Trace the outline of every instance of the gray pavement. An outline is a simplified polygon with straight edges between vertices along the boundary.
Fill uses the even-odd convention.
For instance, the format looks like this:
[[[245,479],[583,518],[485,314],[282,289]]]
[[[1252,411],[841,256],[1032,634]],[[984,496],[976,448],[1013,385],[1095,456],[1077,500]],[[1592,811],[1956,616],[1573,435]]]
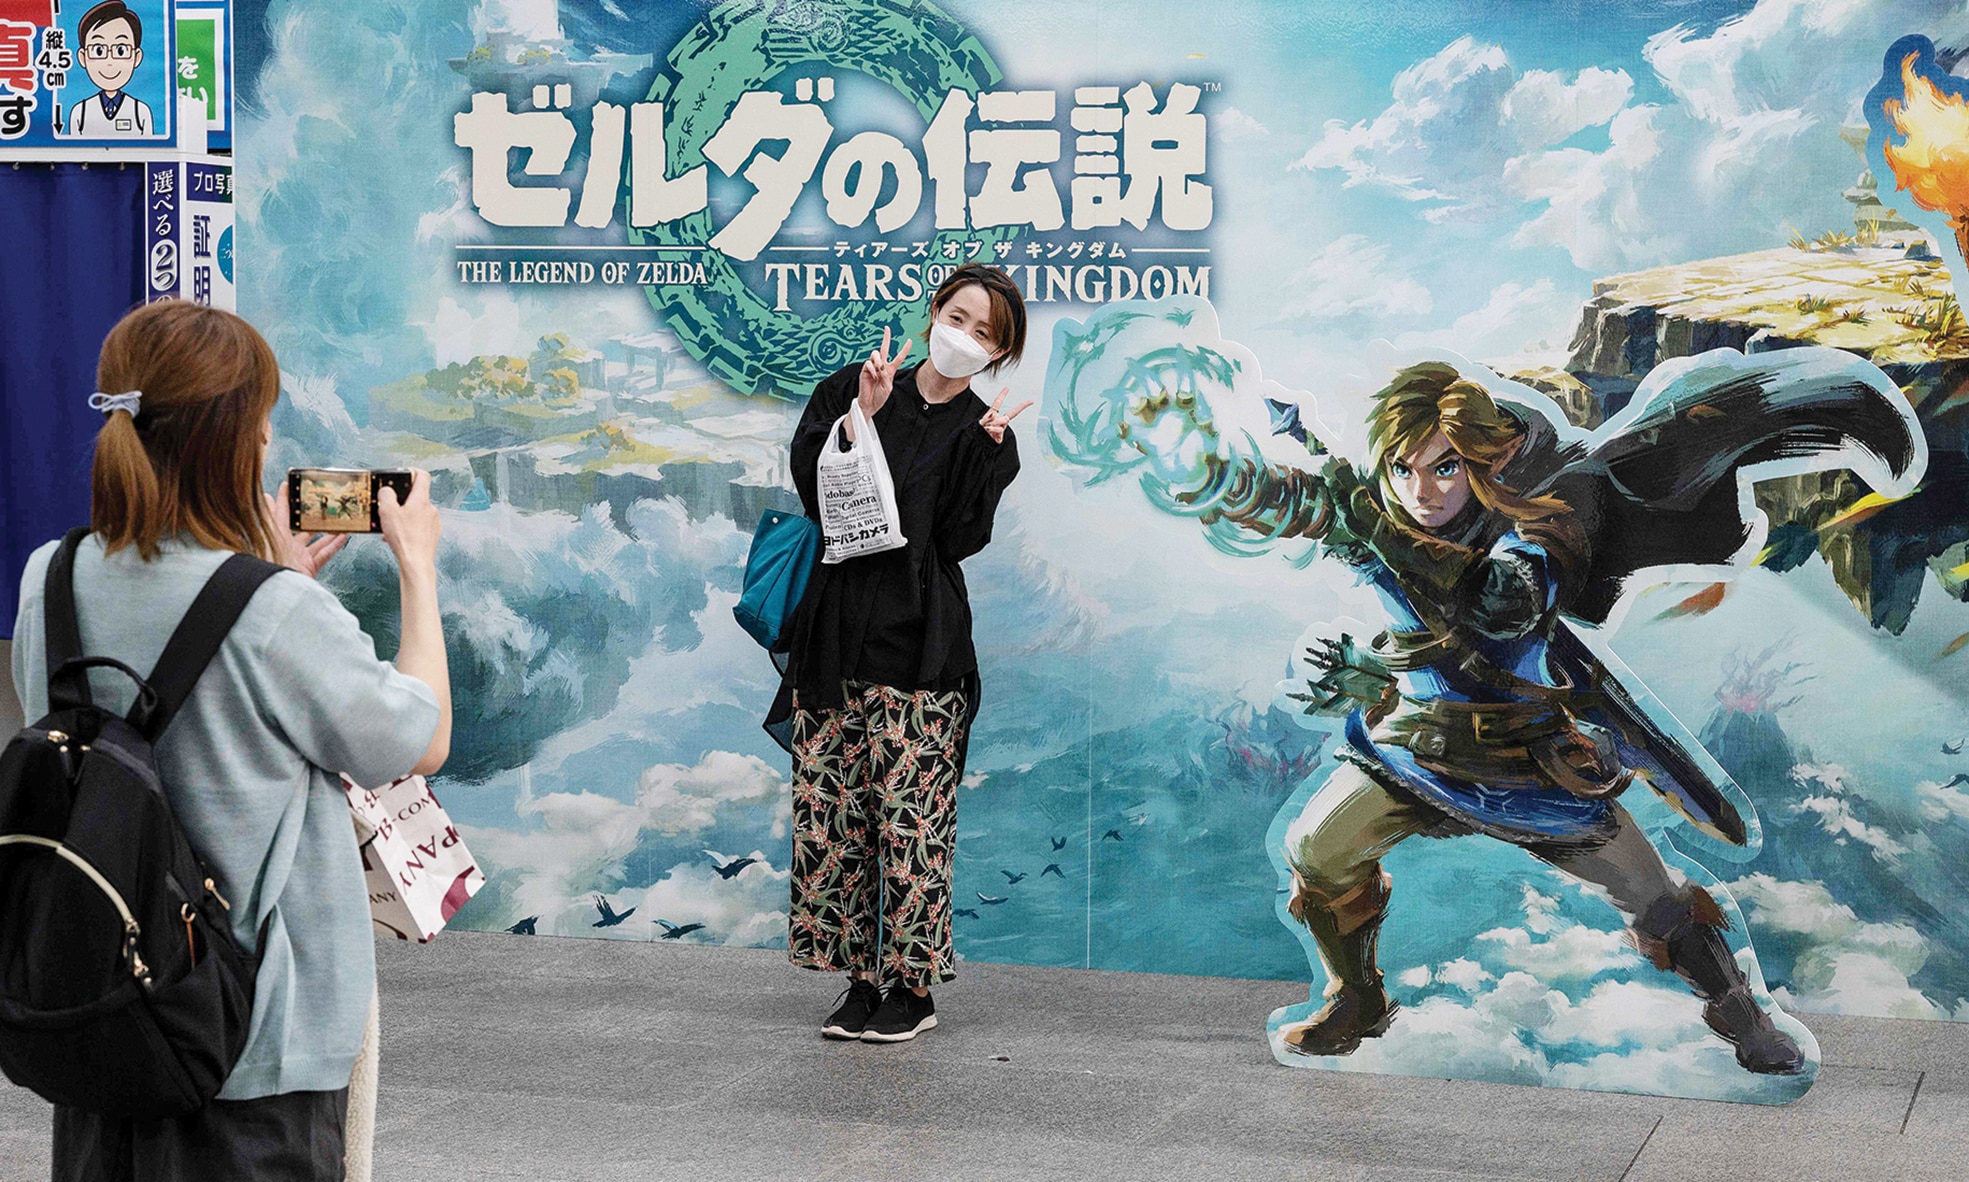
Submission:
[[[779,952],[456,932],[427,947],[378,944],[384,1027],[376,1175],[380,1182],[429,1179],[629,1180],[684,1179],[1318,1179],[1322,1182],[1519,1179],[1657,1182],[1969,1180],[1969,1025],[1811,1016],[1824,1058],[1817,1086],[1800,1102],[1781,1108],[1280,1068],[1260,1033],[1271,1008],[1305,997],[1305,984],[974,964],[937,993],[943,1025],[911,1044],[827,1044],[816,1033],[838,981],[789,967]],[[0,1180],[47,1178],[47,1106],[0,1082]]]

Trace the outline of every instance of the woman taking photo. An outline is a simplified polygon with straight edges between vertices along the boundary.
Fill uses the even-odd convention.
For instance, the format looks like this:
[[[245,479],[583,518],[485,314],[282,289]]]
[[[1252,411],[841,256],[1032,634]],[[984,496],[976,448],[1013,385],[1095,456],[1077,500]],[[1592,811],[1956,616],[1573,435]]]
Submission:
[[[808,514],[818,521],[817,466],[824,447],[846,447],[852,420],[835,427],[856,400],[877,432],[893,481],[906,547],[818,566],[789,627],[787,676],[794,756],[789,956],[798,966],[853,974],[842,1003],[822,1024],[828,1038],[902,1042],[937,1024],[929,987],[952,978],[951,895],[955,800],[979,689],[970,610],[960,562],[988,544],[999,499],[1019,470],[1011,422],[1030,402],[1004,410],[1005,392],[989,406],[969,388],[972,375],[1018,362],[1025,342],[1026,314],[1020,292],[1002,271],[969,264],[954,271],[932,296],[927,362],[903,369],[912,341],[890,356],[890,338],[864,362],[843,369],[818,384],[791,443],[791,470]]]
[[[239,945],[259,962],[246,1047],[216,1099],[186,1117],[126,1120],[59,1105],[54,1111],[53,1175],[57,1182],[147,1182],[171,1179],[342,1182],[348,1088],[375,988],[373,938],[361,863],[339,772],[370,786],[443,765],[450,737],[449,686],[436,592],[435,555],[441,526],[420,471],[404,504],[382,496],[381,533],[398,560],[402,603],[401,642],[395,664],[382,661],[353,616],[311,577],[345,539],[307,544],[281,527],[259,489],[280,382],[275,355],[261,336],[236,315],[183,302],[162,302],[131,312],[112,330],[102,346],[94,405],[106,411],[93,462],[91,532],[74,556],[73,590],[82,651],[148,672],[206,579],[236,551],[294,566],[261,584],[154,749],[161,780],[184,833],[214,875]],[[49,709],[43,590],[53,542],[27,563],[14,636],[12,677],[29,719]],[[130,707],[136,688],[122,675],[95,669],[89,681],[94,702],[120,713]]]

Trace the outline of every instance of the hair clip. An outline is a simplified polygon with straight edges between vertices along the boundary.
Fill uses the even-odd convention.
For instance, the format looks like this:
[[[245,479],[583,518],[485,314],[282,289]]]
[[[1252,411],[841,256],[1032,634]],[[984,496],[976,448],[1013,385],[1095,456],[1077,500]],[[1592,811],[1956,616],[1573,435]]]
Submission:
[[[88,400],[89,407],[109,414],[117,410],[125,410],[134,419],[140,409],[141,391],[132,391],[120,394],[111,394],[100,392],[93,393]]]

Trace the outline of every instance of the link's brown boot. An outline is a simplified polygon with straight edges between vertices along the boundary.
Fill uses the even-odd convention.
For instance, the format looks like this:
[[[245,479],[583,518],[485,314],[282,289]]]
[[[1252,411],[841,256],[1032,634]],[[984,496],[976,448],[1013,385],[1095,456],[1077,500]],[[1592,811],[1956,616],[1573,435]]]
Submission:
[[[1378,935],[1390,896],[1391,878],[1377,867],[1366,883],[1329,900],[1299,882],[1288,910],[1312,932],[1329,976],[1325,1005],[1309,1020],[1284,1028],[1283,1043],[1291,1052],[1315,1056],[1351,1054],[1365,1038],[1381,1036],[1390,1026],[1400,1008],[1386,992],[1375,960]]]
[[[1704,1024],[1733,1047],[1737,1061],[1747,1071],[1762,1074],[1796,1074],[1806,1065],[1802,1050],[1757,1003],[1749,985],[1721,933],[1729,927],[1728,917],[1707,890],[1692,884],[1677,894],[1659,899],[1632,924],[1637,946],[1658,966],[1682,977],[1703,1002]]]

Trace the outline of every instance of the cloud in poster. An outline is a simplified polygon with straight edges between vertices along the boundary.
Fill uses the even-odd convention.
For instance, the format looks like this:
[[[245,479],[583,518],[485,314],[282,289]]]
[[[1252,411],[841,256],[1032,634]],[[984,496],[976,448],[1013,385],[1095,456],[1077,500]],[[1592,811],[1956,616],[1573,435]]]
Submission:
[[[451,296],[440,297],[429,320],[413,322],[427,335],[435,367],[467,363],[477,356],[511,354],[523,348],[522,312],[517,300],[502,290],[476,297],[477,311]]]
[[[562,35],[557,0],[482,0],[473,16],[473,29],[482,41],[486,33],[495,30],[509,30],[528,40],[547,41],[559,39]]]
[[[1969,793],[1951,784],[1925,782],[1917,785],[1916,794],[1922,819],[1931,823],[1943,822],[1952,819],[1959,821],[1969,821]]]
[[[1288,279],[1279,309],[1280,321],[1307,321],[1333,319],[1360,313],[1391,315],[1424,315],[1433,308],[1433,299],[1428,288],[1413,277],[1402,273],[1390,264],[1388,246],[1358,234],[1348,234],[1330,242]]]
[[[279,478],[290,467],[319,466],[345,454],[350,442],[361,433],[350,415],[332,376],[294,374],[283,369],[281,373],[281,395],[271,416],[275,439],[266,464],[267,472]]]
[[[286,369],[301,374],[336,374],[348,394],[481,353],[525,354],[541,334],[570,328],[560,293],[511,293],[462,288],[453,280],[453,245],[486,240],[490,230],[470,200],[470,171],[453,139],[452,115],[465,101],[470,85],[448,62],[467,53],[492,28],[508,28],[529,39],[557,40],[561,28],[554,0],[500,0],[473,6],[397,4],[375,11],[274,1],[266,7],[267,52],[239,121],[238,152],[255,166],[240,171],[235,199],[242,254],[252,258],[251,283],[241,284],[241,313],[262,325]],[[647,303],[634,288],[585,297],[576,336],[584,343],[653,327]]]
[[[704,638],[698,622],[713,589],[730,589],[750,541],[727,518],[692,519],[680,501],[640,500],[628,507],[626,528],[616,525],[605,505],[590,506],[579,517],[558,512],[523,513],[504,503],[482,512],[447,512],[439,558],[440,588],[456,710],[447,780],[473,783],[526,762],[556,733],[610,712],[638,657],[651,649],[671,653],[696,647]],[[381,546],[351,547],[329,567],[325,579],[371,632],[393,647],[396,584],[393,563]]]
[[[1521,928],[1497,928],[1480,934],[1477,939],[1495,944],[1493,955],[1511,968],[1531,973],[1541,980],[1551,982],[1588,979],[1610,969],[1638,966],[1640,961],[1620,932],[1575,925],[1559,931],[1546,940],[1537,940],[1529,930]]]
[[[1679,24],[1646,40],[1639,52],[1669,98],[1661,103],[1635,101],[1632,79],[1624,72],[1588,65],[1573,75],[1515,68],[1508,48],[1463,38],[1396,75],[1389,105],[1371,120],[1333,123],[1298,165],[1342,172],[1348,185],[1373,185],[1425,206],[1428,219],[1519,219],[1515,245],[1561,247],[1581,269],[1600,273],[1782,244],[1790,227],[1811,232],[1847,217],[1839,194],[1860,173],[1861,162],[1836,134],[1878,75],[1881,53],[1901,33],[1922,30],[1944,45],[1969,40],[1969,12],[1920,0],[1760,0],[1752,9],[1705,32]],[[1605,128],[1605,144],[1569,144],[1568,139],[1589,128]]]
[[[1789,984],[1776,993],[1783,1002],[1813,1011],[1923,1018],[1947,1017],[1946,1010],[1909,982],[1930,957],[1928,940],[1911,924],[1866,922],[1849,906],[1836,900],[1824,883],[1781,880],[1766,874],[1751,874],[1728,885],[1751,921],[1764,930],[1800,940],[1804,946],[1797,956]]]
[[[775,819],[773,837],[786,837],[790,815],[790,799],[783,774],[756,757],[713,751],[692,768],[668,763],[647,768],[639,778],[635,802],[640,814],[640,828],[671,836],[703,830],[715,824],[719,808],[726,805],[770,810]]]
[[[1410,201],[1433,203],[1425,215],[1432,220],[1497,216],[1506,205],[1494,184],[1506,161],[1526,152],[1559,144],[1583,129],[1604,124],[1620,111],[1632,93],[1632,79],[1623,71],[1590,67],[1571,77],[1545,70],[1517,71],[1502,48],[1466,36],[1396,75],[1391,88],[1393,102],[1372,119],[1351,123],[1329,120],[1321,140],[1294,164],[1300,168],[1341,170],[1349,187],[1372,184]]]
[[[708,859],[675,865],[640,894],[641,904],[653,922],[660,918],[674,925],[703,924],[702,930],[677,938],[681,941],[758,947],[782,944],[785,940],[791,869],[774,869],[765,864],[765,854],[755,849],[750,856],[759,860],[728,880],[722,879]]]
[[[594,916],[592,897],[599,885],[622,881],[624,859],[650,835],[673,839],[702,834],[731,817],[770,816],[773,837],[785,836],[790,822],[790,796],[783,771],[756,757],[712,750],[694,764],[657,764],[641,773],[633,799],[623,800],[593,791],[555,792],[517,802],[516,814],[529,828],[470,827],[464,832],[469,844],[494,872],[514,874],[513,902],[521,914],[555,917],[548,927],[577,933],[643,937],[648,929],[586,931]],[[784,906],[784,871],[773,871],[762,851],[752,852],[758,862],[726,881],[717,875],[708,856],[674,867],[667,873],[678,882],[653,900],[678,914],[658,914],[676,923],[711,921],[689,916],[693,907],[701,913],[736,889],[751,899],[759,879],[780,878],[777,897]],[[633,892],[607,892],[617,912],[636,903]],[[703,887],[696,902],[687,907],[684,891],[694,882]],[[728,931],[736,913],[719,911],[718,923]],[[761,911],[748,903],[745,917]]]
[[[1215,136],[1222,140],[1235,140],[1268,137],[1271,133],[1270,129],[1253,116],[1235,107],[1227,106],[1212,117],[1212,129]]]
[[[1551,347],[1555,335],[1565,331],[1578,311],[1576,293],[1561,293],[1551,279],[1540,278],[1527,284],[1509,280],[1496,287],[1480,306],[1459,316],[1446,328],[1401,333],[1392,340],[1397,350],[1448,349],[1473,358],[1501,358],[1525,349]]]
[[[375,374],[386,363],[413,364],[424,351],[422,334],[408,323],[427,306],[423,298],[447,263],[444,243],[417,243],[415,232],[423,213],[453,204],[455,187],[442,174],[455,156],[446,112],[455,102],[460,80],[445,62],[472,43],[462,10],[451,6],[405,5],[384,23],[351,18],[339,9],[275,3],[267,9],[268,55],[250,89],[259,109],[241,112],[238,148],[255,166],[240,172],[236,199],[242,251],[253,256],[253,284],[241,284],[242,312],[263,323],[284,364],[295,371]]]

